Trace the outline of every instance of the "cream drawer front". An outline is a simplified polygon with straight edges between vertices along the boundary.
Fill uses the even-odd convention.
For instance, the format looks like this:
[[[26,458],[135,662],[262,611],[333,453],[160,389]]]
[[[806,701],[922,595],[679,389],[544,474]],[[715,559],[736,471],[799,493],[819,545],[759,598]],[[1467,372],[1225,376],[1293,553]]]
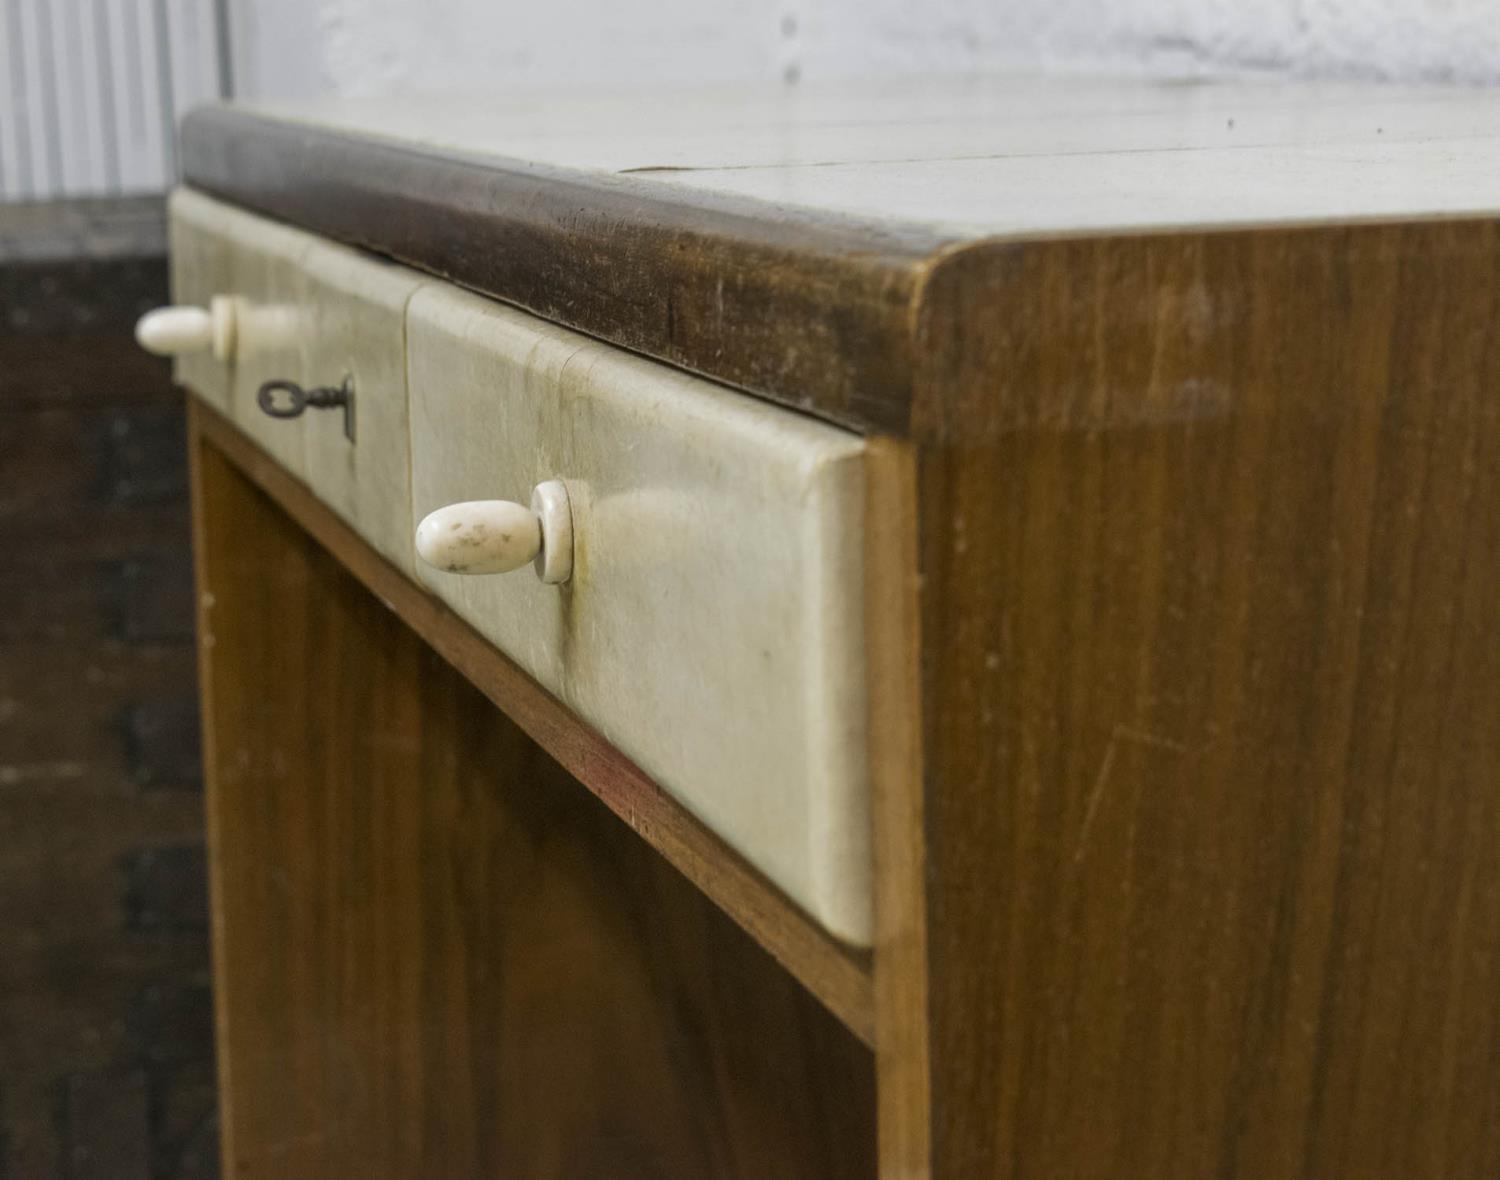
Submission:
[[[225,210],[221,205],[185,190],[176,190],[170,198],[168,224],[172,298],[175,304],[206,308],[216,295],[222,297],[232,290],[231,261],[232,239],[219,231]],[[230,413],[230,362],[208,348],[179,355],[174,359],[174,378],[226,415]]]
[[[298,476],[381,552],[409,573],[413,565],[404,340],[405,305],[424,280],[420,275],[189,192],[178,191],[171,202],[174,301],[204,307],[216,296],[233,300],[233,347],[227,360],[202,351],[177,358],[177,379],[228,415],[289,471]],[[308,410],[292,420],[268,416],[256,401],[261,385],[270,380],[290,380],[305,389],[347,386],[353,391],[352,439],[343,409]]]
[[[865,759],[862,610],[863,444],[856,436],[646,361],[448,286],[432,285],[409,303],[407,331],[414,518],[456,502],[487,499],[526,501],[534,484],[556,478],[566,484],[572,509],[574,567],[567,583],[547,585],[528,566],[506,574],[454,575],[417,563],[419,577],[466,619],[621,749],[837,936],[862,944],[871,936],[870,819]]]
[[[338,411],[308,412],[298,419],[303,428],[305,479],[321,498],[378,550],[409,574],[413,564],[413,526],[409,474],[409,438],[405,343],[405,317],[408,302],[425,280],[417,273],[314,238],[302,261],[304,284],[302,295],[308,326],[300,352],[300,370],[309,384],[334,386],[346,381],[354,392],[353,441],[346,434],[344,416]]]

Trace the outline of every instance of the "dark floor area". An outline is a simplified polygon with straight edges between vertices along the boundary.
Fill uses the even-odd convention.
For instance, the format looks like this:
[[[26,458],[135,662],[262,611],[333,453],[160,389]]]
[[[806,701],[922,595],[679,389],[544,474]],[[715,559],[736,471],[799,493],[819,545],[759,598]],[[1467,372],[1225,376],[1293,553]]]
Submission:
[[[217,1176],[215,1103],[192,618],[192,591],[182,405],[163,363],[142,355],[130,336],[135,316],[167,298],[160,201],[0,207],[0,641],[0,1179],[181,1178]]]

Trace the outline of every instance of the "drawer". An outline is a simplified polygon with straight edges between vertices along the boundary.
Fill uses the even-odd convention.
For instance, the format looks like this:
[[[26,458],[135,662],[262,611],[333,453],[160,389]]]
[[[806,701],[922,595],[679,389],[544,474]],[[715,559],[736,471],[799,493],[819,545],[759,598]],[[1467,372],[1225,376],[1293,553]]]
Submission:
[[[864,944],[871,935],[870,831],[862,649],[863,442],[857,436],[633,356],[446,285],[434,284],[412,297],[407,316],[414,519],[456,502],[499,498],[524,502],[535,483],[558,479],[567,487],[574,539],[572,576],[561,585],[545,584],[529,567],[503,574],[460,575],[417,564],[422,582],[618,747],[837,936]]]
[[[170,285],[174,304],[207,308],[214,297],[226,298],[233,287],[231,272],[232,238],[223,231],[226,207],[185,190],[177,190],[170,197],[168,227],[170,262]],[[174,376],[179,383],[226,415],[230,414],[230,363],[215,349],[208,348],[181,353],[174,357]]]
[[[182,190],[171,202],[174,301],[205,307],[216,297],[233,301],[233,343],[227,357],[204,350],[177,357],[177,379],[230,417],[285,468],[302,479],[373,546],[409,573],[413,562],[404,341],[405,303],[424,281],[419,274]],[[292,420],[266,415],[256,399],[263,382],[286,379],[306,389],[347,386],[353,393],[352,422],[339,408],[307,411]]]
[[[307,413],[301,417],[305,479],[320,497],[384,555],[410,574],[413,561],[413,527],[409,472],[409,438],[404,319],[408,302],[425,280],[417,273],[314,238],[302,259],[301,304],[308,328],[300,343],[300,371],[308,384],[335,385],[347,381],[354,392],[353,441],[347,436],[343,416],[337,412]]]

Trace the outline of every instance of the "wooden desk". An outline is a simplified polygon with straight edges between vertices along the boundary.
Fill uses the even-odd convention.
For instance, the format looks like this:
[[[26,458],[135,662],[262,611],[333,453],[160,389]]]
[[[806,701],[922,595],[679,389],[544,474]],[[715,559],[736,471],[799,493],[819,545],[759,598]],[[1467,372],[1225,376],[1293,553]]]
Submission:
[[[801,91],[202,110],[184,125],[185,181],[201,191],[864,437],[864,614],[875,929],[872,952],[836,940],[677,798],[638,770],[213,410],[196,409],[193,429],[226,1145],[230,1174],[514,1176],[1480,1177],[1500,1171],[1500,641],[1491,606],[1500,565],[1500,228],[1500,97],[1486,92],[1000,79]]]

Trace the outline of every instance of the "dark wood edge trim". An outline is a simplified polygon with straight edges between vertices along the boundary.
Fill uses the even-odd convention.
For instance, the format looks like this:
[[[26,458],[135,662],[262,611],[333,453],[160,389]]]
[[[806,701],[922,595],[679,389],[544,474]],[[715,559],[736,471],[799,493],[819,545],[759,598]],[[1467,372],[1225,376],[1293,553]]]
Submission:
[[[910,444],[890,438],[874,438],[867,448],[866,612],[874,823],[876,944],[874,989],[880,1174],[886,1180],[917,1180],[930,1174],[930,1110],[924,829],[916,451]]]
[[[1026,270],[1047,254],[1067,254],[1083,248],[1106,250],[1135,246],[1143,250],[1182,248],[1185,243],[1223,248],[1237,241],[1272,240],[1283,242],[1290,253],[1317,249],[1331,237],[1375,240],[1394,229],[1426,227],[1460,233],[1482,233],[1500,223],[1500,214],[1460,214],[1439,216],[1373,217],[1334,221],[1299,221],[1197,226],[1172,226],[997,236],[952,243],[934,252],[917,272],[912,299],[912,384],[906,431],[901,434],[921,448],[946,448],[989,440],[976,436],[976,423],[988,434],[1041,423],[1007,420],[990,412],[998,380],[1015,365],[1016,353],[1039,344],[1034,325],[1017,317],[1006,320],[1003,339],[996,307],[1011,299],[1024,305],[1027,295],[1017,287],[1031,281]],[[980,332],[1003,341],[1003,347],[992,349],[986,372],[957,380],[942,367]],[[1047,404],[1033,414],[1064,412]]]
[[[218,105],[192,111],[181,129],[185,183],[226,200],[334,239],[371,250],[626,348],[858,429],[900,434],[906,431],[912,376],[912,300],[927,261],[947,243],[930,229],[843,218],[751,199],[689,191],[640,177],[562,169],[432,149],[281,120]]]
[[[864,1043],[874,1044],[873,990],[870,955],[844,946],[816,924],[757,871],[625,757],[443,605],[394,568],[231,423],[190,396],[190,445],[196,470],[198,448],[207,444],[222,453],[426,642],[743,929]]]
[[[235,1128],[231,1055],[224,1050],[229,1042],[227,994],[235,985],[228,967],[226,941],[219,901],[218,867],[223,864],[218,820],[219,809],[211,804],[218,791],[216,768],[213,679],[212,672],[212,644],[204,642],[204,636],[211,634],[206,603],[205,528],[201,449],[202,425],[195,398],[187,397],[187,438],[194,581],[194,611],[200,710],[201,754],[204,775],[205,839],[208,859],[207,888],[209,896],[210,958],[214,984],[213,1022],[216,1048],[215,1061],[219,1116],[219,1162],[222,1175],[233,1175]]]

